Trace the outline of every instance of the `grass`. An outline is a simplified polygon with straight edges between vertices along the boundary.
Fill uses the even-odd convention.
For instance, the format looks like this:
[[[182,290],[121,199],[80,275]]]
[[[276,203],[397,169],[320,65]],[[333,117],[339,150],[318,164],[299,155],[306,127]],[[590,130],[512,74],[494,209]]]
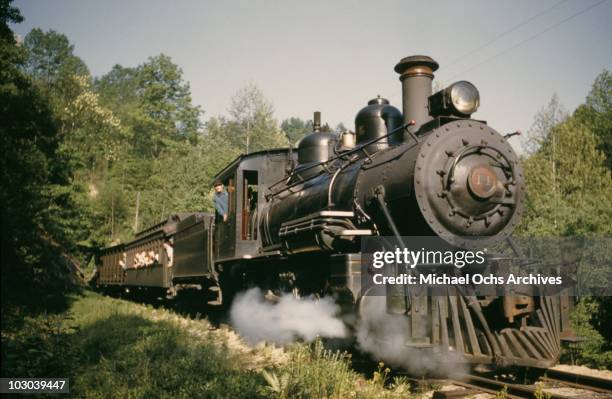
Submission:
[[[389,377],[390,369],[384,367],[384,363],[379,363],[378,368],[370,379],[366,379],[351,369],[350,354],[326,350],[321,342],[317,339],[312,345],[297,344],[289,348],[289,361],[271,370],[264,370],[263,374],[268,384],[265,391],[271,397],[280,399],[297,398],[352,398],[369,399],[380,398],[384,399],[407,398],[415,396],[410,391],[410,386],[405,378],[397,377],[392,379]]]
[[[213,337],[204,334],[196,339],[170,317],[154,320],[159,312],[151,308],[86,292],[82,297],[75,299],[69,312],[58,315],[49,315],[25,319],[17,331],[3,331],[2,343],[3,349],[2,376],[66,376],[70,378],[71,396],[93,398],[120,398],[213,397],[252,398],[261,397],[256,391],[264,382],[263,377],[255,371],[242,368],[243,355],[231,351],[221,342],[212,342]],[[207,328],[206,321],[201,321],[202,327]]]
[[[295,344],[285,350],[271,347],[248,348],[233,332],[226,329],[215,329],[205,320],[187,319],[169,311],[102,296],[89,291],[74,297],[68,311],[58,314],[44,314],[31,317],[15,314],[2,315],[2,377],[70,377],[70,397],[89,398],[387,398],[406,398],[409,393],[409,385],[403,379],[389,379],[389,371],[381,364],[371,378],[366,378],[352,370],[349,354],[329,351],[318,341],[313,344]]]

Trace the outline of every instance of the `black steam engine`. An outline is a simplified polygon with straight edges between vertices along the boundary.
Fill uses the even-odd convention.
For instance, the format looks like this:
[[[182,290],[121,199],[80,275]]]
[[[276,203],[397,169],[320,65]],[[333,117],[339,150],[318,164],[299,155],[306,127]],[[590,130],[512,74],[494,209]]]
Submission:
[[[471,83],[462,80],[432,95],[432,78],[439,65],[427,56],[413,56],[402,59],[395,67],[402,83],[403,105],[402,112],[378,96],[356,114],[355,131],[339,135],[321,130],[320,114],[315,112],[314,131],[301,140],[297,149],[278,149],[240,156],[216,176],[226,187],[230,198],[227,222],[206,213],[172,215],[168,220],[139,233],[134,241],[103,250],[96,284],[105,288],[162,290],[170,297],[193,287],[210,293],[214,304],[228,304],[236,293],[257,285],[271,296],[290,291],[297,295],[334,295],[348,314],[362,314],[361,323],[368,323],[364,311],[370,301],[361,284],[362,262],[360,244],[364,236],[437,236],[455,247],[469,247],[475,242],[488,244],[506,240],[521,216],[525,187],[519,160],[505,138],[483,121],[470,118],[479,106],[479,93]],[[387,301],[386,312],[405,319],[404,346],[436,353],[453,352],[469,362],[499,365],[549,366],[558,359],[561,338],[569,333],[568,312],[570,304],[567,297],[484,296],[456,293],[440,296],[413,296],[405,291],[401,301]]]

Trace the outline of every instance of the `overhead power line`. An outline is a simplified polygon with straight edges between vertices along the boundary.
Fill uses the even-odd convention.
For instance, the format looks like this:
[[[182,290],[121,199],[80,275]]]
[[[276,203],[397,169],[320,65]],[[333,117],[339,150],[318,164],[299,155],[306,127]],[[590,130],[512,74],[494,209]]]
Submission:
[[[509,52],[542,35],[564,23],[580,15],[585,13],[598,6],[604,3],[609,0],[602,0],[563,19],[541,31],[538,32],[531,36],[508,48],[456,74],[447,79],[451,80],[457,77],[473,70]]]
[[[446,68],[450,67],[454,65],[465,58],[478,52],[489,46],[495,42],[513,32],[519,28],[526,25],[532,21],[549,12],[568,0],[561,0],[552,6],[536,14],[505,31],[494,37],[494,38],[478,47],[464,54],[453,60],[446,65]]]

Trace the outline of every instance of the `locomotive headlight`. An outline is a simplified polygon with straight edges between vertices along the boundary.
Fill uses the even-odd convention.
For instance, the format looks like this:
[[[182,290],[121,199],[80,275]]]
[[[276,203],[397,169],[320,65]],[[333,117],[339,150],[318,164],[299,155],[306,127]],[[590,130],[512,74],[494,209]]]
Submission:
[[[455,110],[462,114],[469,115],[475,112],[479,106],[479,93],[474,85],[466,81],[459,81],[450,86],[450,99]]]
[[[429,97],[429,107],[430,115],[435,116],[451,115],[462,116],[469,116],[478,109],[480,100],[478,91],[474,85],[466,81],[459,81],[440,91]]]

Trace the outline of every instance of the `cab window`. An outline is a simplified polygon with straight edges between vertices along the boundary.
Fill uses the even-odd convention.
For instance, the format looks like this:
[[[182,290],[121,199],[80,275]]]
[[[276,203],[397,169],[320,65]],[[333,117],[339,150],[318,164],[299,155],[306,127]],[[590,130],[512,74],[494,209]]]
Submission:
[[[241,240],[257,240],[256,216],[258,197],[258,175],[257,171],[245,170],[243,171],[242,192],[242,219]]]
[[[236,193],[235,180],[233,176],[223,181],[223,182],[228,194],[228,219],[235,215],[236,211]]]

